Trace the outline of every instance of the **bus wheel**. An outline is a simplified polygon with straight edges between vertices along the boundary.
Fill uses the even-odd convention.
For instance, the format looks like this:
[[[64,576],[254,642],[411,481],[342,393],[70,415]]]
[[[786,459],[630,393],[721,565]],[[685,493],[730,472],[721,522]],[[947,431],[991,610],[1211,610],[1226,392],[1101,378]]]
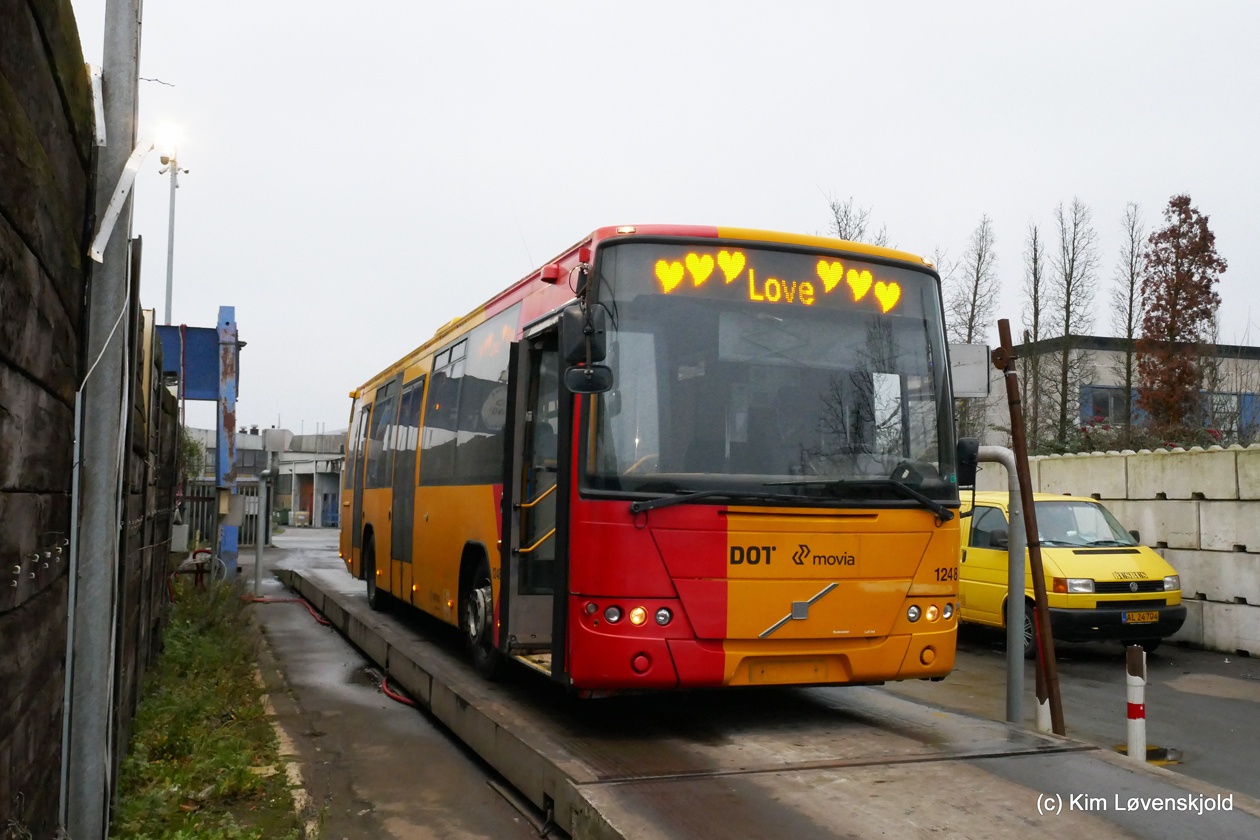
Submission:
[[[369,536],[364,540],[362,552],[363,558],[364,577],[366,582],[367,600],[370,607],[377,612],[383,610],[385,605],[385,594],[377,587],[374,546],[374,538]]]
[[[1035,659],[1037,655],[1037,650],[1036,627],[1034,609],[1033,605],[1026,601],[1024,609],[1024,631],[1023,635],[1024,643],[1024,658],[1030,660]]]
[[[478,563],[464,595],[461,607],[461,620],[469,653],[478,672],[488,679],[493,679],[499,674],[502,658],[493,641],[494,602],[489,563],[483,558]]]

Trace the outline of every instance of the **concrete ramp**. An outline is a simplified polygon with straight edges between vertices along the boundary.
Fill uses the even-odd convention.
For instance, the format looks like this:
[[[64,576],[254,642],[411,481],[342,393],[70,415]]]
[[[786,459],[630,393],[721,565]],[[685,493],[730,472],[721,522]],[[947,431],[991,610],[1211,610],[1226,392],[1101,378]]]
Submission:
[[[917,703],[875,688],[735,689],[578,700],[537,672],[520,666],[502,683],[486,683],[462,657],[457,632],[406,607],[379,614],[368,608],[362,584],[338,569],[289,569],[277,573],[481,757],[575,838],[682,838],[1059,837],[1101,838],[1206,836],[1252,840],[1260,835],[1260,806],[1234,793],[1231,811],[1207,811],[1203,796],[1229,793],[1152,768],[1122,766],[1122,760],[1081,743]]]

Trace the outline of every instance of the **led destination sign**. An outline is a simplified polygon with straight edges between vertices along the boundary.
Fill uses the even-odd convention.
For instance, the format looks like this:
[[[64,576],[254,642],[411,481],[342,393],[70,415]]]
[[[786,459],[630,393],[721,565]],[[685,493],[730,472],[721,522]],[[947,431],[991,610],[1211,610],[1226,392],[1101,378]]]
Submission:
[[[902,297],[902,285],[890,277],[880,278],[881,267],[856,261],[761,250],[724,249],[714,252],[698,249],[689,249],[678,255],[662,255],[649,266],[656,291],[667,295],[696,294],[707,297],[738,298],[767,304],[812,306],[822,303],[831,306],[871,305],[877,312],[887,313],[897,306]]]

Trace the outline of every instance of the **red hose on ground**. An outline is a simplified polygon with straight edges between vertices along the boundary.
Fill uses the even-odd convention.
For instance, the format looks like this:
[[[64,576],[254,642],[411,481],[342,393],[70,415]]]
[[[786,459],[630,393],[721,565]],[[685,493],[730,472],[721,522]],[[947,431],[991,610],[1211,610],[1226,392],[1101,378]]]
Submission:
[[[398,702],[408,706],[415,707],[417,703],[391,690],[388,685],[388,675],[382,676],[381,689],[386,696]]]
[[[254,603],[302,603],[320,625],[331,626],[331,622],[318,614],[305,598],[259,598],[248,594],[242,597],[242,600]]]

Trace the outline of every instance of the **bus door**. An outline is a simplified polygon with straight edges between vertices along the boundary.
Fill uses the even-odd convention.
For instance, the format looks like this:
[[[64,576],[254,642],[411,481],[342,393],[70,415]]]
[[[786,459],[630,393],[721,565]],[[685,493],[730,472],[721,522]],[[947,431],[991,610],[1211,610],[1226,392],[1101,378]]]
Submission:
[[[560,372],[556,333],[553,329],[512,346],[509,417],[511,446],[505,470],[503,534],[504,583],[501,594],[501,611],[506,611],[506,636],[501,636],[500,647],[507,652],[525,655],[551,650],[557,596],[566,590],[558,557],[557,512],[562,493],[558,461],[561,427],[560,404]]]
[[[362,548],[364,471],[371,404],[370,402],[362,407],[356,430],[356,439],[355,443],[352,514],[352,547],[357,550]],[[356,551],[354,557],[361,562],[361,555]],[[296,487],[294,487],[294,497],[296,500]],[[298,506],[292,504],[294,511]],[[360,565],[360,575],[362,570]]]

